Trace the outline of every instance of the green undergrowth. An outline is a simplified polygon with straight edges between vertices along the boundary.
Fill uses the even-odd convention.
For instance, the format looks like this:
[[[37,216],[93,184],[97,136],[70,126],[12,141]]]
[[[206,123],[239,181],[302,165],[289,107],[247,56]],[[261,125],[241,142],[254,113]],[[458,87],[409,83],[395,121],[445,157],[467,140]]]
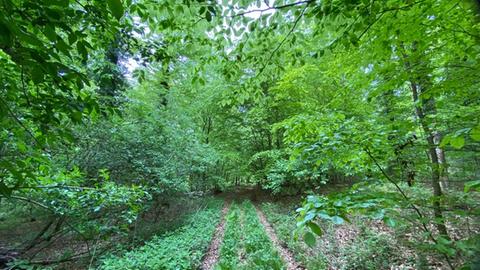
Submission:
[[[278,252],[271,242],[258,218],[255,208],[250,201],[245,201],[239,206],[233,205],[227,221],[225,236],[221,249],[219,263],[215,269],[283,269],[285,268]],[[241,254],[240,250],[244,251],[244,254]]]
[[[246,269],[283,269],[284,267],[278,252],[273,246],[262,225],[259,220],[254,205],[249,201],[244,201],[243,205],[242,205],[245,212],[245,220],[244,222],[245,238],[244,242],[247,255],[247,259],[245,263],[241,268]]]
[[[35,208],[23,202],[17,202],[15,203],[0,199],[0,247],[4,248],[8,246],[13,249],[21,248],[24,243],[28,242],[38,234],[38,228],[44,227],[48,221],[54,218],[51,213],[42,209]]]
[[[237,203],[233,203],[226,218],[226,222],[224,234],[224,239],[220,251],[221,255],[218,262],[217,269],[235,269],[235,267],[239,261],[239,251],[241,239],[242,238],[241,231],[241,221],[240,214],[241,216],[241,211]]]
[[[220,218],[223,201],[216,199],[210,199],[204,208],[189,216],[188,220],[185,225],[175,230],[166,233],[160,236],[155,236],[143,246],[128,252],[121,256],[110,256],[104,259],[102,264],[98,269],[133,269],[137,270],[158,269],[194,269],[198,267],[205,252],[210,242],[217,224]]]
[[[294,230],[296,229],[295,210],[294,204],[283,204],[263,203],[261,207],[268,220],[272,225],[279,239],[286,244],[289,249],[294,253],[295,259],[308,269],[387,269],[394,265],[408,264],[413,262],[400,262],[400,255],[394,237],[384,232],[380,232],[369,227],[365,220],[352,219],[352,223],[341,226],[328,223],[320,224],[323,232],[323,236],[319,240],[313,248],[306,245],[303,239],[294,237]]]
[[[196,197],[179,195],[171,198],[162,198],[156,202],[152,202],[149,206],[149,210],[145,212],[143,218],[138,220],[136,235],[136,240],[133,244],[138,245],[138,243],[142,243],[149,240],[156,235],[159,235],[183,226],[189,223],[190,216],[197,212],[198,210],[202,209],[209,203],[210,197]]]
[[[294,234],[296,227],[295,213],[293,205],[264,203],[261,206],[262,210],[275,231],[280,240],[285,243],[290,251],[292,251],[296,260],[308,269],[328,269],[328,264],[326,258],[318,249],[313,249],[307,246],[302,239],[295,239]]]

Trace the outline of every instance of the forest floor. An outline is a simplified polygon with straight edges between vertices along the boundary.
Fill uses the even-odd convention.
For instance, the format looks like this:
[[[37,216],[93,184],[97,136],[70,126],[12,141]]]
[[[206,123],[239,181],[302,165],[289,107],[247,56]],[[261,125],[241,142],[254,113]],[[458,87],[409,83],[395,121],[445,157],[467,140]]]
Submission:
[[[432,269],[447,269],[438,258],[433,257],[428,254],[422,255],[417,254],[408,240],[412,232],[400,231],[388,227],[380,221],[352,218],[348,224],[336,225],[325,223],[320,224],[324,233],[313,247],[307,246],[301,237],[293,236],[296,229],[295,210],[301,203],[301,196],[275,197],[254,188],[241,188],[213,196],[176,198],[166,202],[155,202],[149,210],[141,215],[134,236],[136,240],[132,242],[131,234],[123,238],[117,235],[112,238],[123,246],[119,249],[107,250],[96,258],[98,269],[200,269],[204,270],[221,269],[401,269],[418,269],[427,264]],[[18,231],[20,222],[24,221],[26,217],[15,224],[0,226],[0,246],[8,249],[26,242],[44,226],[39,220],[23,223],[28,229],[29,234],[22,236]],[[82,242],[77,239],[65,237],[53,240],[59,243],[41,244],[42,249],[34,260],[40,261],[50,259],[59,254],[71,253],[83,249],[73,244]],[[53,269],[84,269],[92,262],[88,260],[53,264]]]
[[[295,259],[293,254],[288,248],[285,243],[280,241],[273,228],[266,218],[264,214],[256,204],[257,214],[261,222],[265,229],[267,234],[277,250],[279,251],[282,258],[285,263],[288,270],[292,270],[305,269],[305,267],[301,266]]]
[[[213,239],[203,260],[200,268],[203,270],[208,270],[213,269],[219,258],[220,254],[220,247],[224,237],[225,225],[226,220],[225,217],[227,213],[230,208],[230,201],[226,201],[223,209],[220,223],[218,224],[214,234]]]
[[[208,250],[203,259],[200,269],[205,270],[212,270],[218,262],[220,255],[220,249],[224,236],[226,219],[226,215],[230,208],[232,196],[230,195],[226,201],[222,213],[221,221],[218,224]],[[273,244],[275,249],[278,250],[287,270],[294,270],[305,269],[305,267],[301,266],[295,259],[291,251],[288,250],[285,243],[281,242],[270,224],[258,204],[255,204],[255,209],[258,217],[268,237]]]

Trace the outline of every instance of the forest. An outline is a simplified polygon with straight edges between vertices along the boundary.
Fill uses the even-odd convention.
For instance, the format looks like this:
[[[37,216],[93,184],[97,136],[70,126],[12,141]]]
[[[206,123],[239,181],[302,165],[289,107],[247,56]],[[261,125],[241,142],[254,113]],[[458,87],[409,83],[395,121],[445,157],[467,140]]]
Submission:
[[[480,0],[0,0],[0,269],[133,269],[272,270],[382,269],[401,270],[420,269],[480,270]]]

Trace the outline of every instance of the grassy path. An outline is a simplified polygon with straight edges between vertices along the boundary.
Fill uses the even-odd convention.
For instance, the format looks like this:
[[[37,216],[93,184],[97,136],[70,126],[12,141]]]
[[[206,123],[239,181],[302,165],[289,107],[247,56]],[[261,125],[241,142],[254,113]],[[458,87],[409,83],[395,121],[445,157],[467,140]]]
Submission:
[[[266,269],[280,270],[285,269],[303,269],[301,268],[290,268],[286,266],[274,243],[270,239],[262,223],[255,207],[250,201],[246,200],[240,204],[235,202],[228,214],[224,240],[221,247],[219,262],[214,269]]]
[[[146,270],[164,269],[241,270],[294,270],[305,269],[294,257],[279,238],[259,206],[254,205],[249,199],[238,202],[221,201],[214,199],[189,217],[190,222],[181,227],[158,236],[145,243],[145,245],[124,253],[119,256],[106,256],[99,268],[107,270],[119,269]]]
[[[243,240],[243,236],[241,235],[243,223],[242,212],[237,203],[233,203],[228,214],[226,218],[225,232],[223,241],[220,248],[220,257],[218,263],[215,267],[215,269],[234,269],[238,265],[241,260],[241,251]]]
[[[284,243],[280,241],[275,232],[273,228],[268,221],[261,209],[257,205],[255,206],[257,213],[258,217],[271,241],[277,250],[279,251],[282,258],[287,267],[287,270],[295,270],[306,269],[302,266],[295,260],[293,253],[288,249]]]
[[[226,201],[224,206],[222,210],[221,219],[220,223],[218,224],[214,234],[213,239],[211,243],[207,253],[204,258],[200,269],[205,270],[211,270],[217,262],[219,258],[220,252],[220,246],[224,238],[226,218],[226,215],[229,210],[230,206],[230,202]]]

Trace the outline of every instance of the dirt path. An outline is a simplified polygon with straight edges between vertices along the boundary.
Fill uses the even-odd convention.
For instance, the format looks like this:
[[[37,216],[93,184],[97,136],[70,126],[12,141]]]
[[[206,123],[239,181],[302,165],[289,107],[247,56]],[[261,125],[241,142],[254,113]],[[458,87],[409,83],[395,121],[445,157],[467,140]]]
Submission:
[[[246,234],[242,233],[240,238],[240,242],[239,244],[240,246],[238,251],[238,265],[245,265],[246,263],[247,253],[245,249],[245,235]],[[240,232],[244,232],[244,225],[245,217],[244,208],[242,207],[240,207],[240,215],[239,222]]]
[[[279,252],[281,256],[287,267],[287,270],[302,270],[306,268],[302,266],[295,260],[293,253],[286,248],[278,238],[274,230],[270,224],[267,220],[264,214],[256,204],[255,207],[260,221],[265,228],[267,234],[272,242]]]
[[[213,269],[219,258],[220,246],[224,237],[225,224],[226,220],[226,214],[227,214],[231,204],[230,201],[226,201],[221,215],[221,220],[216,229],[211,243],[210,244],[208,251],[205,256],[199,269],[205,270],[209,270]]]

